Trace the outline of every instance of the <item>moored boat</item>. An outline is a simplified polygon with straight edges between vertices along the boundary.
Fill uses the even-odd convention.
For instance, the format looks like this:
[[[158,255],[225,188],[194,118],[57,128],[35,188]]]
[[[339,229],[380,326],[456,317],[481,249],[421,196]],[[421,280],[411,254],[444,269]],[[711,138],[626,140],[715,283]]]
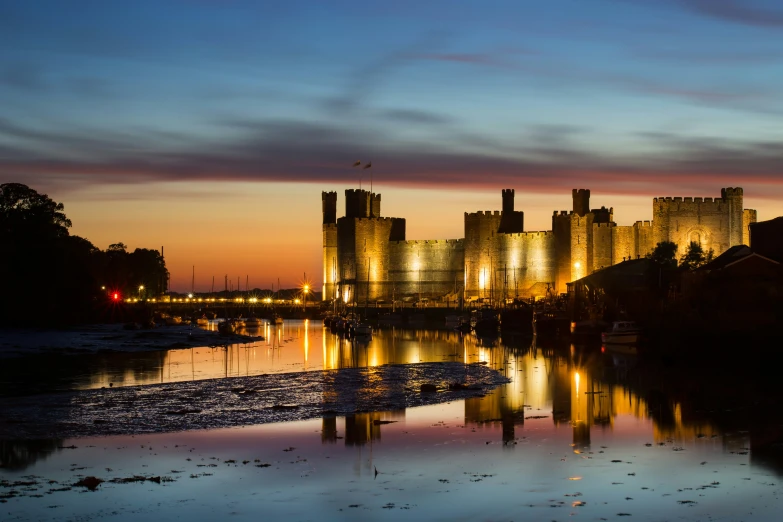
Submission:
[[[245,327],[250,328],[256,328],[261,327],[263,323],[262,323],[261,319],[260,319],[254,315],[251,315],[251,316],[245,319]]]
[[[603,343],[618,344],[632,344],[637,343],[641,333],[637,324],[633,321],[622,320],[624,321],[614,321],[611,329],[605,332],[602,332],[601,337]]]
[[[474,310],[471,320],[474,332],[486,335],[489,334],[497,334],[501,324],[499,312],[495,309],[487,307],[478,310]]]
[[[164,318],[165,322],[165,324],[169,326],[179,325],[183,322],[182,321],[181,317],[177,316],[168,316]]]
[[[373,330],[370,325],[363,323],[355,325],[353,331],[354,335],[359,336],[372,336]]]
[[[226,319],[218,323],[218,330],[220,334],[225,335],[231,335],[235,334],[237,329],[234,321],[230,319]]]

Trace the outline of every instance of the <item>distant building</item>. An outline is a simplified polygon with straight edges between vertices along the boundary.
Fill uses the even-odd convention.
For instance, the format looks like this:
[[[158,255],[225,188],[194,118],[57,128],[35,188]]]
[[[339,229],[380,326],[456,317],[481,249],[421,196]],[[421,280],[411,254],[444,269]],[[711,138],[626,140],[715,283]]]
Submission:
[[[495,302],[505,299],[539,297],[566,291],[566,284],[624,260],[640,258],[651,252],[658,242],[671,241],[678,245],[678,254],[682,256],[690,242],[698,242],[706,252],[711,249],[718,255],[733,246],[749,243],[749,225],[756,222],[756,210],[743,209],[743,188],[723,188],[720,198],[662,197],[653,199],[653,221],[637,221],[632,226],[619,226],[613,221],[613,208],[590,209],[590,190],[574,188],[572,211],[554,211],[551,231],[524,232],[524,213],[514,209],[514,189],[502,190],[502,210],[465,213],[463,239],[405,240],[405,219],[381,217],[381,195],[362,190],[346,189],[346,215],[337,219],[337,192],[322,192],[323,228],[323,299],[357,303],[398,300],[415,301],[434,300],[487,300]]]
[[[748,244],[754,252],[783,263],[783,217],[778,217],[771,220],[752,223],[750,227],[750,240]]]

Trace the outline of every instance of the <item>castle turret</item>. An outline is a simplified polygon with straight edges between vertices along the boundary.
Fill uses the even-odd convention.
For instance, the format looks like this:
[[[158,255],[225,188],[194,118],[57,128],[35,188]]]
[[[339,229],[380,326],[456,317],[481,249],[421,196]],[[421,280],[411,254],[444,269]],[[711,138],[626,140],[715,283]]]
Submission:
[[[510,213],[514,212],[514,189],[502,189],[502,209],[503,213]]]
[[[381,217],[381,195],[379,194],[371,193],[371,217]]]
[[[721,189],[721,197],[727,204],[729,208],[728,212],[729,218],[729,247],[737,245],[743,244],[743,189],[739,187],[735,188],[730,187]]]
[[[507,234],[514,233],[521,233],[524,229],[524,212],[514,210],[514,189],[502,189],[502,217],[498,232]]]
[[[371,205],[371,194],[367,191],[359,189],[346,189],[345,193],[346,201],[346,217],[353,218],[365,218],[370,217]],[[380,201],[379,199],[378,208],[380,211]]]
[[[322,204],[323,224],[336,224],[337,202],[337,192],[322,192]]]
[[[590,189],[572,189],[573,209],[573,213],[583,216],[590,212]]]

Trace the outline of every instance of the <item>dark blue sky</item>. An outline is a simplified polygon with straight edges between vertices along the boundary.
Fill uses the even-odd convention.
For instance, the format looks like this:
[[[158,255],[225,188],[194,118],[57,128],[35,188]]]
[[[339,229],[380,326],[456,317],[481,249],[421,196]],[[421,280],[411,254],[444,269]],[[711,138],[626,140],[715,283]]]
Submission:
[[[246,1],[238,0],[44,1],[0,3],[0,172],[3,178],[66,191],[71,184],[137,183],[204,180],[340,181],[353,175],[343,167],[354,158],[372,158],[386,169],[375,174],[386,184],[497,188],[516,181],[542,193],[589,178],[592,188],[640,194],[668,193],[673,183],[684,187],[676,192],[741,183],[753,194],[780,196],[783,125],[783,5],[773,0],[577,0],[469,2],[440,1]]]

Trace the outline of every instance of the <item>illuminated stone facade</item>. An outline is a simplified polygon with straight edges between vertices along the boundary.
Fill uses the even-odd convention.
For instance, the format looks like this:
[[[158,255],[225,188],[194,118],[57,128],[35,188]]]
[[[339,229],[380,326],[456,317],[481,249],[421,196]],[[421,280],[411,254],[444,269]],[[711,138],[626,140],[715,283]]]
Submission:
[[[678,254],[682,256],[691,240],[700,243],[706,252],[711,249],[718,255],[732,246],[749,242],[749,224],[756,222],[756,210],[743,209],[743,192],[741,188],[724,188],[720,198],[653,198],[653,221],[639,221],[629,226],[618,226],[614,221],[612,208],[590,209],[590,190],[574,188],[572,211],[554,211],[551,231],[524,232],[524,212],[514,210],[514,189],[502,190],[502,210],[464,213],[464,239],[409,241],[405,239],[405,219],[381,217],[381,195],[362,190],[346,190],[346,215],[337,219],[337,192],[322,192],[323,226],[323,299],[357,303],[398,300],[417,301],[422,299],[455,301],[463,297],[469,301],[483,299],[495,301],[517,297],[544,297],[548,292],[561,293],[566,291],[566,284],[607,266],[648,254],[658,242],[671,241],[678,245]]]

